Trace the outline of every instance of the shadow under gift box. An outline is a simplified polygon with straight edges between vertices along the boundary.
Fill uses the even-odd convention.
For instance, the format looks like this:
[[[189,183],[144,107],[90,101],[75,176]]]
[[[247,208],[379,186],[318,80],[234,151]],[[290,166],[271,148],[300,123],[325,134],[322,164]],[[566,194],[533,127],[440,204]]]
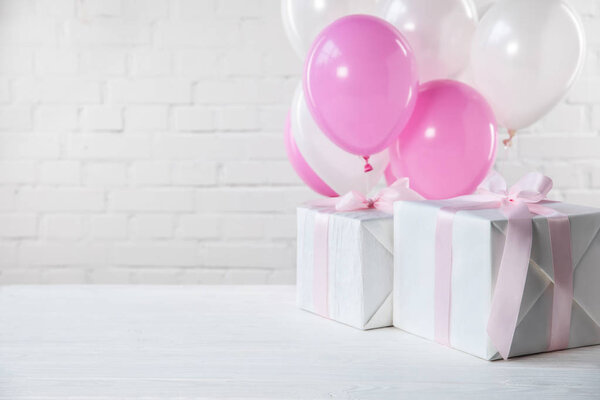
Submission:
[[[297,302],[299,307],[336,321],[364,330],[392,326],[393,244],[393,220],[392,215],[373,209],[348,212],[330,212],[323,208],[309,206],[297,208]]]
[[[456,212],[452,228],[452,257],[449,343],[451,347],[487,360],[500,359],[499,354],[487,334],[487,326],[493,294],[506,237],[507,219],[499,209]],[[393,322],[396,327],[431,340],[435,340],[435,313],[434,298],[435,280],[436,226],[440,209],[448,204],[443,201],[397,202],[394,209],[395,240]],[[573,274],[573,295],[569,343],[569,348],[600,344],[600,209],[561,203],[544,204],[568,216],[571,230]],[[544,352],[548,350],[551,325],[554,281],[552,251],[547,217],[534,215],[531,255],[516,329],[508,357]]]

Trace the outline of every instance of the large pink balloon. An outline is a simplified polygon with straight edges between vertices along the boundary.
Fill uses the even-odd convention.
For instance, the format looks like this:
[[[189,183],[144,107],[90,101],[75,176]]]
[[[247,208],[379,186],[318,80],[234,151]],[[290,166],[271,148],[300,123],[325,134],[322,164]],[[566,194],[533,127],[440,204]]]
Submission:
[[[486,176],[495,159],[497,132],[495,118],[491,108],[483,97],[471,87],[459,82],[448,80],[430,81],[421,86],[415,110],[407,126],[397,141],[390,149],[390,157],[394,175],[409,178],[412,188],[428,199],[444,199],[472,193]]]
[[[395,27],[379,18],[363,15],[352,15],[337,20],[322,31],[314,42],[305,65],[303,87],[309,110],[322,131],[339,147],[351,153],[366,156],[380,152],[388,147],[404,128],[413,111],[418,88],[418,81],[415,59],[407,42]]]
[[[293,168],[302,181],[314,191],[324,196],[331,197],[336,197],[339,195],[325,183],[314,171],[306,161],[300,152],[294,139],[291,130],[290,114],[288,113],[285,125],[284,136],[285,147],[288,158]]]

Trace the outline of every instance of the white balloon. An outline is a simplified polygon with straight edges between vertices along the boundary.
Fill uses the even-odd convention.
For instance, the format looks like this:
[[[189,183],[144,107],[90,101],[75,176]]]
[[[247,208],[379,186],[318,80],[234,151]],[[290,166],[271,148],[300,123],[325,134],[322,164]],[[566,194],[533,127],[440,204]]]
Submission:
[[[476,5],[479,18],[481,19],[493,5],[497,0],[475,0]]]
[[[346,152],[335,145],[319,128],[310,113],[304,97],[301,82],[296,90],[292,105],[290,114],[292,135],[300,152],[307,163],[320,178],[332,189],[338,194],[343,195],[353,190],[366,194],[379,182],[389,161],[388,151],[371,156],[369,162],[374,169],[366,174],[364,170],[365,162],[362,157]]]
[[[350,5],[352,14],[363,14],[372,15],[376,16],[383,0],[351,0]]]
[[[282,18],[285,31],[294,49],[299,56],[304,59],[312,43],[316,37],[325,27],[341,17],[352,14],[361,13],[374,13],[376,9],[377,0],[282,0]]]
[[[585,48],[584,30],[580,18],[569,4],[562,0],[504,0],[495,4],[481,21],[474,38],[472,52],[472,65],[474,82],[479,91],[487,98],[494,110],[499,123],[512,131],[527,127],[546,114],[561,100],[580,74],[584,62]]]
[[[471,43],[477,24],[477,12],[472,0],[388,0],[382,3],[380,15],[397,28],[409,42],[416,57],[420,80],[422,82],[438,79],[454,78],[468,66]]]

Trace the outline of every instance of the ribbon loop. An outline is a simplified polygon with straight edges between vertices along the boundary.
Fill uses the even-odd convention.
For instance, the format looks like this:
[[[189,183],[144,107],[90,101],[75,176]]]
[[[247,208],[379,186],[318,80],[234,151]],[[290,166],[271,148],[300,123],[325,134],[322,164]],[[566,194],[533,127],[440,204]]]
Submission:
[[[522,178],[514,185],[510,188],[509,195],[516,200],[520,200],[529,203],[538,203],[546,199],[546,197],[553,187],[553,183],[551,179],[539,173],[529,173]]]
[[[494,170],[493,169],[479,186],[477,192],[479,194],[483,193],[502,194],[507,194],[507,185],[505,179],[499,173]]]
[[[339,198],[335,205],[336,211],[351,211],[360,209],[364,208],[367,204],[367,199],[360,192],[352,191]]]

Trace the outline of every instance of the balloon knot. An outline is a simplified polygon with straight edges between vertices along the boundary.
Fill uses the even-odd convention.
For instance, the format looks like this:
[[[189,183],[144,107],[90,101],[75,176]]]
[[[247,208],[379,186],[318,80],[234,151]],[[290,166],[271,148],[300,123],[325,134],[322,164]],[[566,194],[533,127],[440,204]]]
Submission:
[[[364,161],[365,159],[364,173],[367,173],[372,171],[373,169],[372,165],[369,162],[369,156],[363,156]]]
[[[504,140],[503,139],[503,143],[505,148],[509,148],[512,147],[513,141],[514,138],[517,132],[518,131],[510,129],[508,130],[509,138]]]

